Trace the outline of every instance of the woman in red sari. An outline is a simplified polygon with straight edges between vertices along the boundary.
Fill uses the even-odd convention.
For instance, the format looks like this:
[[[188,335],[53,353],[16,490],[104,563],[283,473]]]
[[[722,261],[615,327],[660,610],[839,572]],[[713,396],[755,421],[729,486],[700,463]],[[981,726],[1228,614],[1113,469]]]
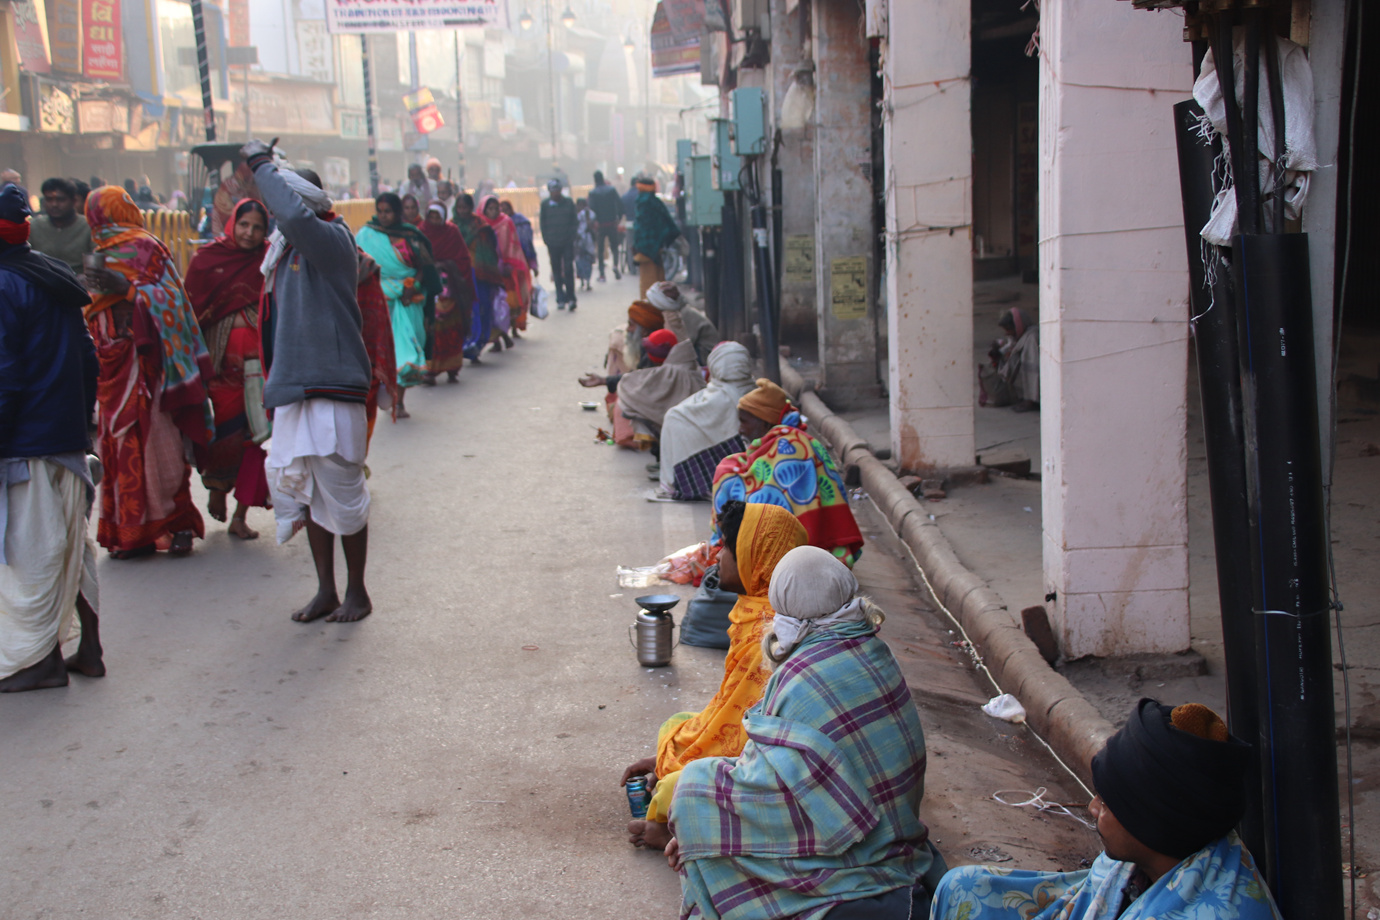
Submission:
[[[128,194],[118,186],[106,186],[91,192],[85,213],[98,252],[106,257],[105,268],[87,268],[86,279],[95,299],[85,310],[101,369],[98,384],[98,450],[104,469],[97,539],[116,559],[150,554],[165,538],[175,555],[190,554],[193,537],[204,536],[204,524],[190,496],[190,466],[185,458],[184,439],[204,448],[211,443],[214,427],[205,383],[211,376],[211,360],[168,249],[144,228],[144,217]]]
[[[468,247],[459,229],[446,220],[445,206],[440,200],[429,203],[425,219],[420,228],[431,244],[434,258],[445,287],[437,298],[430,333],[432,352],[429,359],[429,373],[433,376],[446,371],[451,382],[455,382],[464,360],[463,349],[470,325],[471,310],[475,299],[474,275]]]
[[[255,199],[243,199],[235,205],[224,234],[198,251],[189,266],[184,285],[210,353],[213,376],[208,385],[216,425],[215,438],[199,458],[203,484],[209,491],[208,512],[215,521],[226,521],[227,495],[233,487],[237,505],[227,530],[232,536],[247,540],[259,537],[245,522],[248,507],[269,507],[269,494],[264,469],[265,452],[259,445],[268,435],[267,430],[254,431],[249,417],[262,405],[262,380],[258,328],[258,308],[264,280],[260,270],[266,250],[267,210]],[[248,405],[246,383],[256,383],[252,397],[260,406]]]
[[[482,200],[481,215],[495,233],[499,259],[509,272],[504,288],[510,310],[511,326],[515,336],[520,331],[526,331],[528,309],[531,293],[531,281],[530,268],[515,225],[509,217],[502,213],[498,198],[492,194]]]

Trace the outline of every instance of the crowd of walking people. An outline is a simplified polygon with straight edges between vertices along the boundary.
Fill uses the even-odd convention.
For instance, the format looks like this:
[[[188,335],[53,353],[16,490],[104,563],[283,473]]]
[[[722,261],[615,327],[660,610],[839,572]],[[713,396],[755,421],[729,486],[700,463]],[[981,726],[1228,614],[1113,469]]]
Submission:
[[[139,204],[118,185],[94,189],[83,208],[89,252],[62,202],[48,212],[58,253],[37,248],[28,192],[13,181],[0,188],[0,693],[66,685],[69,672],[103,675],[95,542],[117,559],[189,551],[205,527],[189,488],[194,467],[209,492],[208,512],[239,539],[254,539],[246,509],[272,506],[279,543],[306,529],[318,586],[294,620],[358,621],[373,610],[365,579],[370,501],[365,460],[379,411],[406,418],[405,393],[519,341],[537,301],[534,235],[496,196],[438,198],[433,187],[379,195],[369,224],[352,234],[315,172],[288,168],[269,145],[253,140],[241,150],[255,192],[225,212],[223,233],[199,250],[183,279],[166,245],[146,229]],[[1279,913],[1233,828],[1243,815],[1248,750],[1207,707],[1142,700],[1090,766],[1097,793],[1089,807],[1106,850],[1086,869],[1061,874],[947,864],[924,824],[926,741],[911,689],[880,632],[886,614],[863,594],[853,571],[865,548],[840,471],[786,391],[755,373],[747,346],[728,341],[660,270],[659,254],[676,229],[658,198],[639,191],[633,244],[644,285],[610,340],[604,372],[579,381],[604,390],[617,444],[646,453],[653,501],[709,501],[712,523],[701,554],[704,631],[726,654],[720,688],[701,710],[669,714],[621,783],[642,779],[651,795],[627,828],[631,844],[660,849],[682,883],[682,918],[1032,920],[1169,917],[1274,920]],[[577,309],[575,278],[617,236],[600,176],[583,205],[553,186],[539,216],[559,308]],[[343,598],[334,572],[337,537],[347,566]],[[97,509],[96,541],[87,532],[91,509]]]

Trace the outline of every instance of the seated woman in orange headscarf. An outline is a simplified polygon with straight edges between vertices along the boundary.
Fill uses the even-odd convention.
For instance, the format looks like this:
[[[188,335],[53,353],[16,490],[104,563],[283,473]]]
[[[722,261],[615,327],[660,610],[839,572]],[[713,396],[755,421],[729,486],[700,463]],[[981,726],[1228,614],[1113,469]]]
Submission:
[[[742,722],[745,712],[760,701],[770,674],[762,658],[762,637],[770,630],[774,614],[766,594],[777,563],[792,549],[807,544],[807,531],[789,511],[774,505],[730,502],[719,512],[719,524],[725,540],[719,556],[720,587],[740,594],[730,614],[729,641],[723,680],[717,693],[701,713],[681,712],[668,719],[659,730],[656,756],[638,760],[626,769],[621,782],[650,773],[655,792],[645,820],[634,820],[627,826],[632,844],[662,849],[671,839],[666,825],[676,779],[684,765],[703,757],[734,757],[741,753],[747,738]]]
[[[806,423],[783,389],[766,378],[760,378],[756,389],[739,399],[738,410],[741,437],[750,445],[746,451],[729,455],[720,461],[714,472],[712,496],[715,514],[729,501],[772,504],[792,511],[809,533],[809,544],[825,549],[851,568],[860,557],[864,541],[848,502],[848,496],[842,476],[823,444],[806,430]]]

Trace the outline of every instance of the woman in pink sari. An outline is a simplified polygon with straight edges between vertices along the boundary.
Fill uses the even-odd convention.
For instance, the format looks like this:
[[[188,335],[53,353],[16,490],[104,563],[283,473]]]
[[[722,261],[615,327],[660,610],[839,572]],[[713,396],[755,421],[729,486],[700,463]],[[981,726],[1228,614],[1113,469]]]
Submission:
[[[501,264],[509,270],[509,276],[504,288],[510,310],[511,327],[514,335],[527,329],[526,323],[531,294],[531,283],[530,268],[515,225],[509,217],[502,213],[498,198],[492,194],[482,200],[481,212],[485,220],[494,230],[497,240],[497,250]]]

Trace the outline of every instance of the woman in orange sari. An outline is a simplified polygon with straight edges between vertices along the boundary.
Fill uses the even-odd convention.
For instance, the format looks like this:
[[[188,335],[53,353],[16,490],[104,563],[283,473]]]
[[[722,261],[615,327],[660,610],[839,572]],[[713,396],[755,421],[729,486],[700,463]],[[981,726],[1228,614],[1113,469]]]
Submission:
[[[490,195],[481,202],[481,213],[484,219],[494,231],[497,239],[497,252],[501,263],[509,272],[504,288],[510,311],[511,327],[515,336],[518,332],[526,331],[528,308],[532,290],[530,268],[516,228],[511,218],[502,213],[498,197]]]
[[[104,186],[89,195],[86,214],[98,254],[105,256],[105,268],[87,268],[86,277],[94,299],[85,312],[101,368],[98,383],[98,451],[104,468],[97,539],[116,559],[151,554],[162,540],[175,555],[190,553],[193,537],[204,537],[204,522],[192,502],[184,439],[202,448],[210,444],[215,430],[206,387],[212,371],[210,357],[168,249],[144,228],[144,217],[128,194],[119,186]]]
[[[662,849],[671,838],[666,825],[676,780],[683,766],[702,757],[736,757],[742,752],[747,737],[742,724],[744,714],[761,699],[771,673],[762,659],[762,637],[771,629],[774,613],[767,596],[772,572],[787,552],[808,542],[807,530],[790,511],[775,505],[728,502],[718,514],[725,545],[719,553],[720,588],[737,591],[739,598],[730,613],[729,646],[721,687],[700,713],[682,712],[671,716],[659,729],[656,756],[639,760],[626,769],[622,780],[653,773],[654,794],[645,820],[634,820],[627,826],[632,844]]]

